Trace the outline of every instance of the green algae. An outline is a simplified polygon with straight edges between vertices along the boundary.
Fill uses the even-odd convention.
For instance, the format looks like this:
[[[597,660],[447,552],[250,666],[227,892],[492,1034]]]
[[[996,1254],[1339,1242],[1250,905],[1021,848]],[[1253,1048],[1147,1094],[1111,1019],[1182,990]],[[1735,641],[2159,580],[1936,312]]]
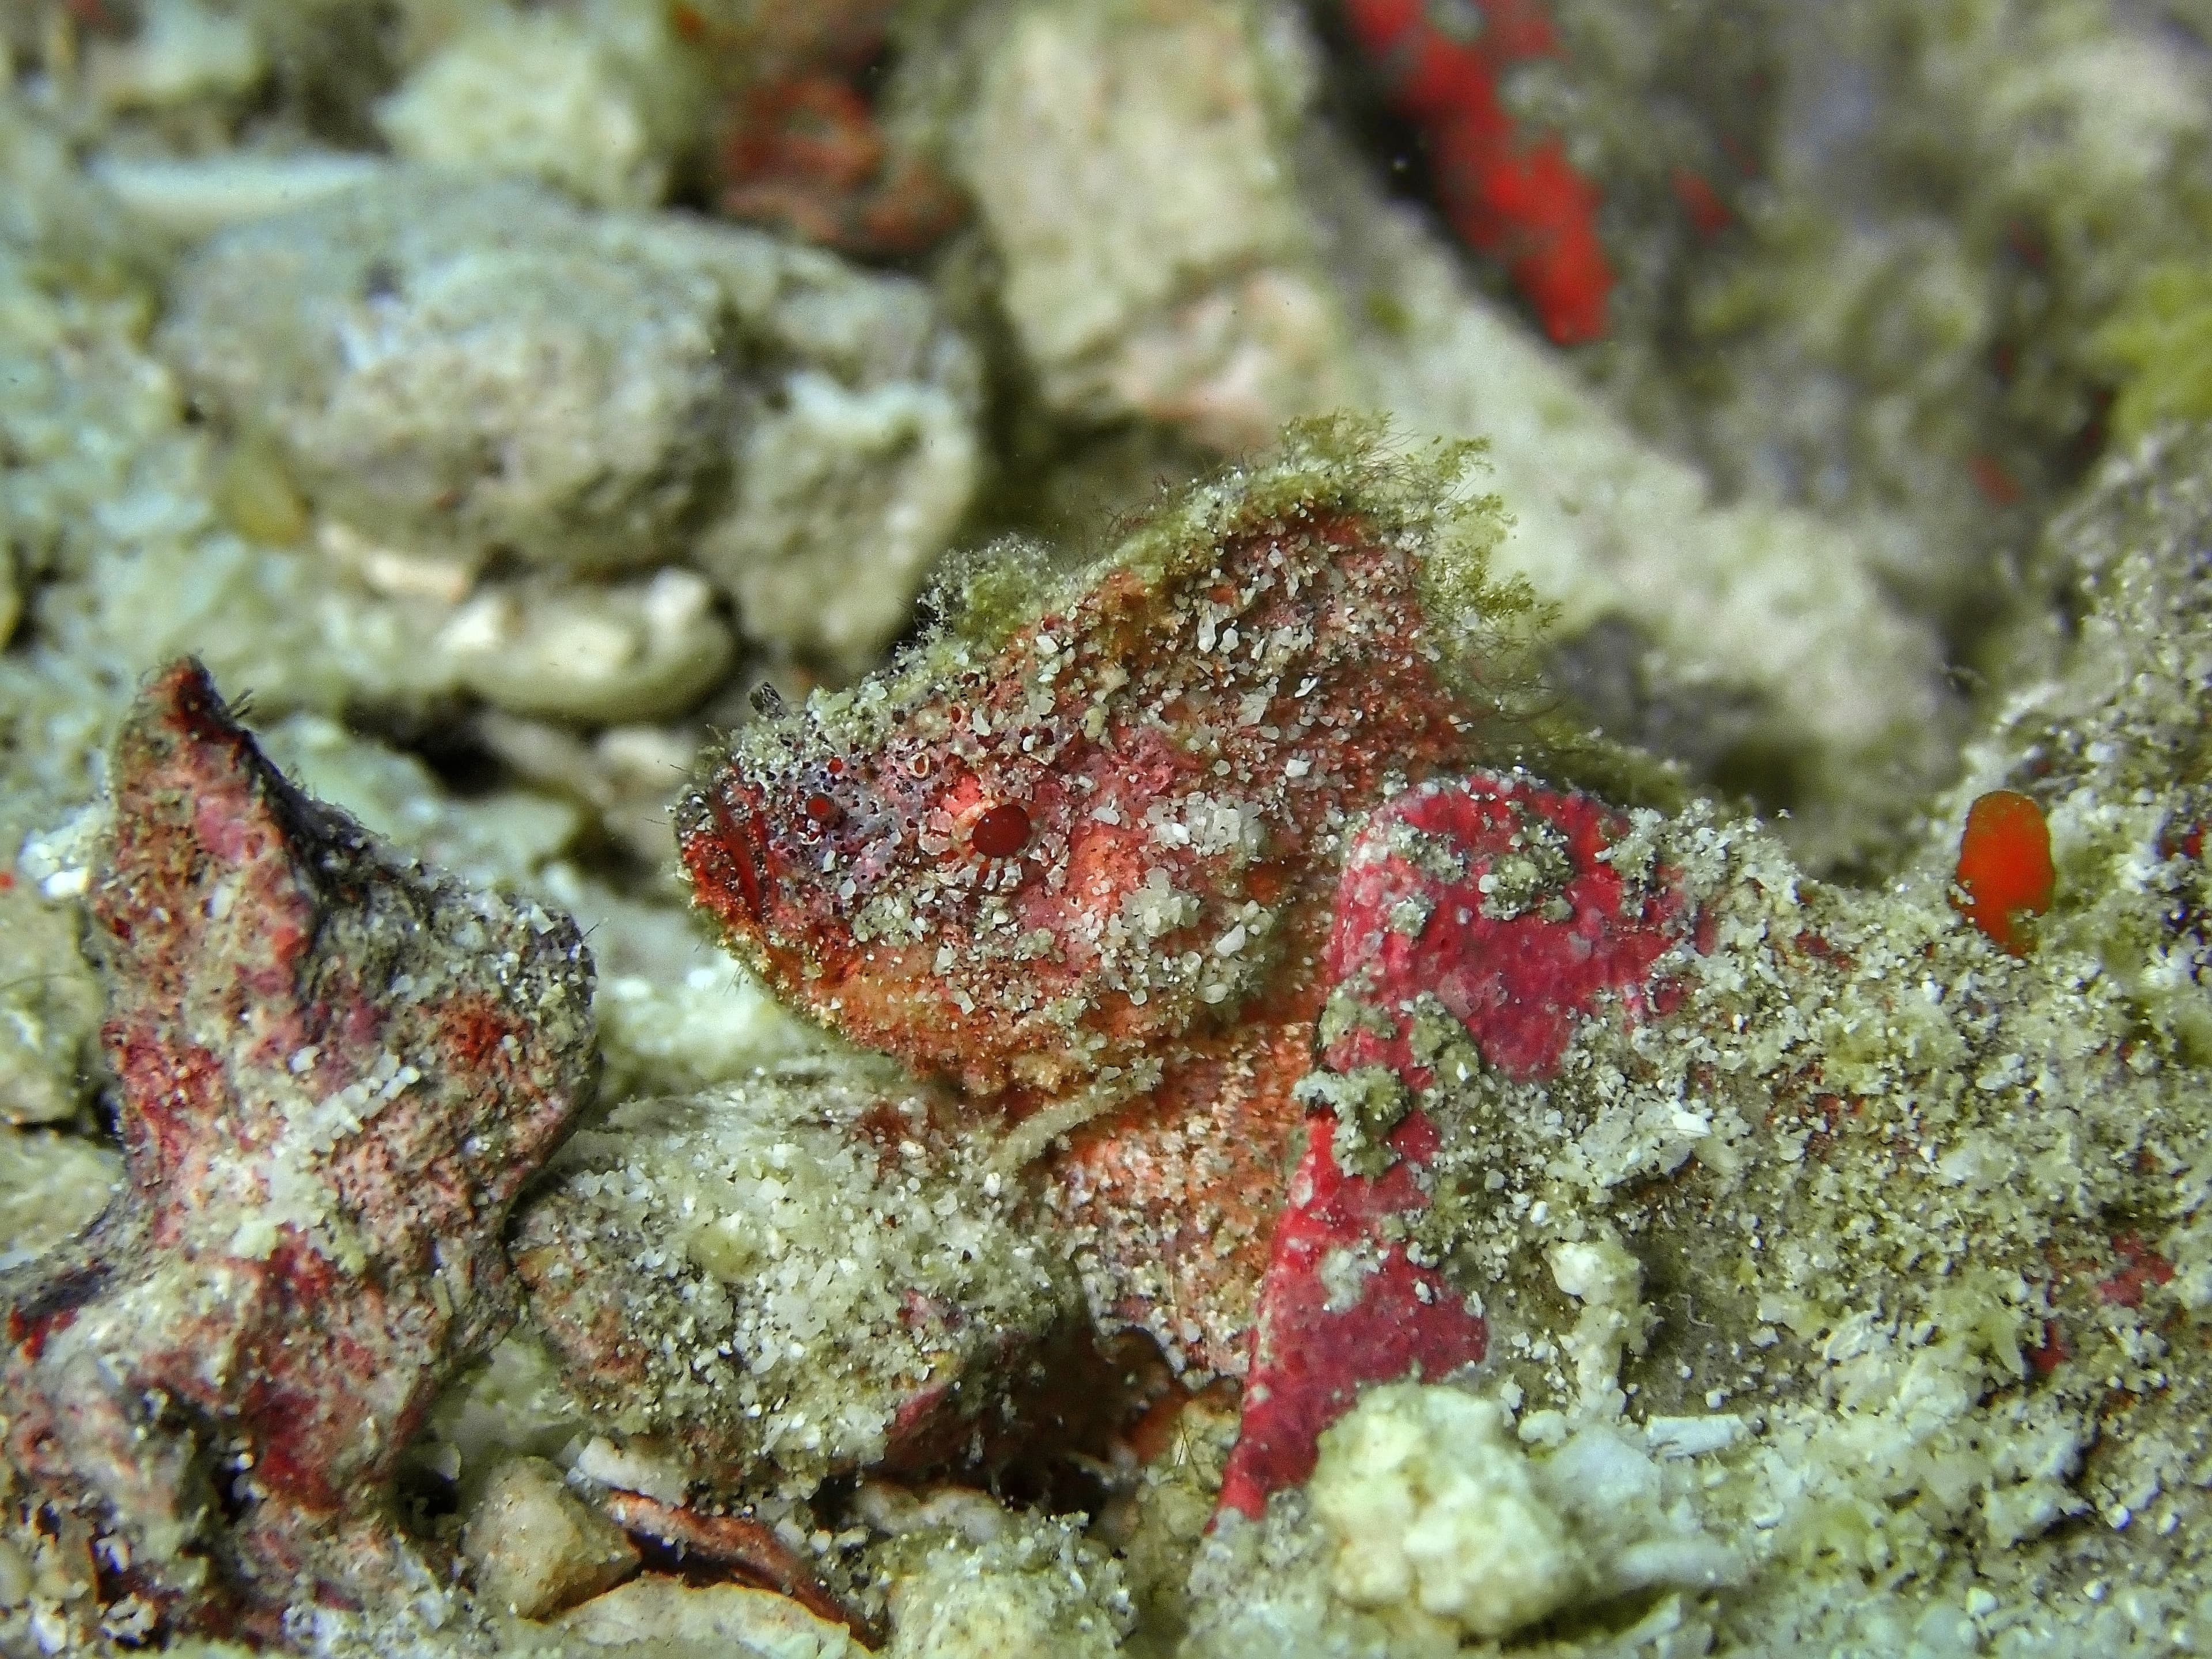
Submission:
[[[1480,489],[1486,446],[1478,441],[1402,442],[1382,417],[1340,415],[1292,422],[1270,454],[1161,500],[1113,546],[1071,569],[1047,547],[1016,538],[948,560],[926,603],[938,625],[898,660],[888,684],[817,696],[817,708],[834,720],[904,704],[1088,590],[1122,572],[1146,589],[1163,591],[1203,571],[1228,538],[1340,513],[1358,518],[1366,535],[1413,549],[1425,617],[1447,644],[1440,666],[1453,687],[1479,706],[1528,720],[1545,700],[1535,649],[1555,612],[1523,578],[1498,574],[1492,560],[1510,521],[1502,499]]]
[[[2113,436],[2131,445],[2161,422],[2198,422],[2212,417],[2212,273],[2197,263],[2169,263],[2145,270],[2122,307],[2093,337],[2093,349],[2120,375],[2110,414]]]

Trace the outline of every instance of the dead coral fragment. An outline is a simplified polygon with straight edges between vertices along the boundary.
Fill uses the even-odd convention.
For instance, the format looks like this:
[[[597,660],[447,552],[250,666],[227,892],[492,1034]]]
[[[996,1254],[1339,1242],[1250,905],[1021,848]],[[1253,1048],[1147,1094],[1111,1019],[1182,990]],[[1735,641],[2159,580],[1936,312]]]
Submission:
[[[746,1516],[708,1514],[630,1492],[611,1492],[606,1505],[609,1516],[631,1534],[713,1564],[728,1566],[759,1580],[799,1604],[817,1619],[844,1626],[865,1647],[880,1646],[879,1638],[859,1615],[839,1603],[818,1581],[807,1564],[766,1524]]]
[[[125,721],[112,758],[115,823],[91,891],[91,908],[110,1000],[102,1042],[119,1084],[128,1188],[79,1243],[0,1283],[9,1345],[0,1364],[10,1460],[83,1559],[98,1551],[100,1599],[137,1595],[162,1631],[228,1627],[273,1637],[286,1607],[308,1602],[391,1608],[435,1583],[393,1521],[390,1484],[398,1455],[446,1376],[489,1346],[507,1316],[501,1230],[514,1192],[564,1132],[589,1077],[591,962],[572,923],[464,890],[391,858],[346,817],[299,794],[264,759],[198,664],[185,660],[161,674]]]
[[[523,1456],[506,1464],[495,1474],[470,1520],[460,1547],[475,1567],[477,1593],[491,1604],[526,1619],[540,1620],[611,1589],[636,1573],[641,1558],[619,1526],[584,1504],[568,1487],[558,1468],[541,1459]]]

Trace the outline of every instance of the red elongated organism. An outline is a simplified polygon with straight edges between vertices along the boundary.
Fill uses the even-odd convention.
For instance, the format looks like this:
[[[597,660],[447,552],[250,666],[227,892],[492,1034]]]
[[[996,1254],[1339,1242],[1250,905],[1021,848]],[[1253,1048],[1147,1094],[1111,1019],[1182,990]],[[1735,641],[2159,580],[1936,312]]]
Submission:
[[[1596,229],[1597,191],[1573,167],[1559,138],[1520,131],[1498,93],[1498,75],[1516,61],[1558,54],[1556,36],[1538,0],[1481,0],[1468,9],[1480,27],[1468,33],[1433,21],[1423,0],[1344,0],[1343,11],[1351,36],[1378,69],[1394,109],[1419,127],[1427,147],[1441,210],[1456,236],[1472,250],[1501,260],[1553,341],[1565,346],[1601,338],[1607,329],[1607,302],[1614,279]]]
[[[1955,878],[1961,896],[1953,901],[1970,921],[2006,952],[2025,956],[2032,943],[2022,920],[2048,910],[2056,884],[2049,830],[2042,809],[2031,797],[2008,788],[1981,794],[1971,805],[1962,835]]]

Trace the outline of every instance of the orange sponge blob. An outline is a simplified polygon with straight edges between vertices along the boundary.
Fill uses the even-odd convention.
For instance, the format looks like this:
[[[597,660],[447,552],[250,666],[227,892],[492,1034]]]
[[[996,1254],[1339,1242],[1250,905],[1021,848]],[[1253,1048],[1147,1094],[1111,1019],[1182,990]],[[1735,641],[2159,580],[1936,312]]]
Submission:
[[[2024,915],[2045,913],[2051,901],[2055,882],[2048,827],[2042,809],[2031,797],[2015,791],[2001,789],[1981,795],[1970,806],[1961,840],[1953,902],[1972,922],[2000,947],[2013,955],[2025,955],[2030,944],[2020,924]]]

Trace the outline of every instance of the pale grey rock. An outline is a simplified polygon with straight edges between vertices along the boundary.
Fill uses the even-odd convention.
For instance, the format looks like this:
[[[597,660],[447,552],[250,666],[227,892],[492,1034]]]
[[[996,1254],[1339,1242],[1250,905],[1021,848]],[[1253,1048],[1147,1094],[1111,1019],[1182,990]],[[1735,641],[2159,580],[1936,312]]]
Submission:
[[[512,713],[606,721],[634,721],[678,714],[691,706],[719,681],[732,660],[733,643],[727,627],[714,612],[710,585],[697,573],[670,566],[641,581],[544,587],[532,584],[488,583],[454,612],[437,637],[440,648],[455,662],[462,682],[497,707]]]
[[[679,154],[705,127],[698,56],[684,50],[668,23],[668,8],[648,0],[602,0],[572,9],[492,11],[440,45],[374,112],[376,124],[397,154],[411,161],[538,179],[588,204],[609,207],[650,207],[663,200]]]
[[[1304,93],[1301,59],[1260,9],[1226,0],[1152,9],[1036,1],[998,11],[973,30],[975,97],[954,142],[958,163],[1005,270],[1001,301],[1047,406],[1077,420],[1103,421],[1138,415],[1175,425],[1215,450],[1237,451],[1265,443],[1283,422],[1314,405],[1333,406],[1347,394],[1337,312],[1312,265],[1312,241],[1279,137]]]
[[[957,396],[939,385],[902,381],[855,392],[817,370],[798,370],[787,376],[778,405],[750,424],[744,450],[744,501],[701,545],[701,561],[728,586],[755,636],[800,644],[840,661],[860,665],[904,623],[916,580],[944,545],[965,509],[981,463],[975,427]],[[844,580],[824,580],[834,568]]]
[[[533,185],[398,168],[352,191],[220,234],[184,264],[157,343],[190,394],[223,427],[271,445],[332,539],[473,569],[492,555],[586,579],[694,562],[736,599],[745,632],[783,652],[858,665],[904,626],[914,591],[966,513],[979,473],[980,365],[923,287],[750,232],[664,214],[592,214]],[[669,714],[727,664],[728,639],[710,617],[690,631],[688,655],[651,653],[651,672],[559,687],[526,664],[501,665],[461,648],[483,631],[448,624],[431,655],[453,658],[464,684],[514,712],[618,721]],[[575,617],[599,609],[596,586],[556,603]]]
[[[523,1456],[503,1465],[492,1477],[462,1536],[462,1552],[475,1568],[477,1592],[483,1600],[525,1619],[541,1620],[605,1591],[635,1573],[641,1562],[638,1552],[618,1526],[568,1492],[559,1469],[544,1459]]]
[[[196,400],[232,425],[267,432],[319,507],[372,536],[416,548],[496,548],[533,563],[598,569],[657,562],[680,544],[682,528],[723,471],[737,410],[734,383],[723,365],[736,342],[716,284],[701,273],[610,255],[592,245],[592,222],[549,195],[518,184],[441,184],[433,175],[405,173],[216,237],[181,270],[160,343]]]
[[[200,239],[226,228],[302,206],[373,180],[390,165],[384,158],[348,152],[316,150],[283,155],[232,152],[188,157],[103,155],[94,159],[88,170],[139,222],[183,241]]]
[[[64,877],[55,898],[49,899],[22,872],[8,869],[8,884],[0,890],[0,1121],[19,1125],[57,1122],[74,1117],[88,1094],[94,1073],[94,1039],[102,1009],[99,990],[77,947],[77,918]]]

